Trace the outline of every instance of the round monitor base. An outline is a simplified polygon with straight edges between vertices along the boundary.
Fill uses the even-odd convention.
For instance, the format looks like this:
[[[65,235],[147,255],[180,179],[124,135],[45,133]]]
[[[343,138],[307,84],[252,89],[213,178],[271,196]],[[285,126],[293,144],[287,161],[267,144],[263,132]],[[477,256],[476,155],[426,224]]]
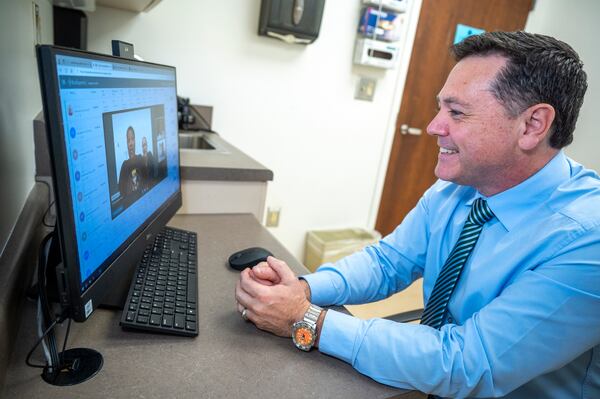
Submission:
[[[101,354],[93,349],[83,348],[74,348],[65,351],[59,354],[61,367],[60,371],[57,374],[49,372],[47,367],[43,370],[42,377],[47,383],[58,386],[69,386],[81,383],[91,378],[96,375],[103,365],[103,358]]]

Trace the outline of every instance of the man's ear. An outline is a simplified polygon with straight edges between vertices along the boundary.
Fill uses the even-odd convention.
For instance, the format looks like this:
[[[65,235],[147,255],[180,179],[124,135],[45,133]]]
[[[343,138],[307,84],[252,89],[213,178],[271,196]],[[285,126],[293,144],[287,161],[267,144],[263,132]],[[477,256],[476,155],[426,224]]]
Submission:
[[[526,151],[535,149],[539,143],[547,139],[551,129],[555,116],[555,110],[550,104],[540,103],[530,107],[523,112],[524,122],[524,129],[522,134],[519,139],[519,145],[522,150]]]

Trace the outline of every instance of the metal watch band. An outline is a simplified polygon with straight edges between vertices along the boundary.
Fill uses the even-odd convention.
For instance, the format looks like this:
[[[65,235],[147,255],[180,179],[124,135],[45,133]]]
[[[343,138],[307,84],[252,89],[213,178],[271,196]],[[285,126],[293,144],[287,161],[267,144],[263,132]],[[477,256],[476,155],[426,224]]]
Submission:
[[[317,321],[323,309],[317,305],[311,304],[308,309],[304,316],[303,320],[308,323],[315,328],[316,328]]]

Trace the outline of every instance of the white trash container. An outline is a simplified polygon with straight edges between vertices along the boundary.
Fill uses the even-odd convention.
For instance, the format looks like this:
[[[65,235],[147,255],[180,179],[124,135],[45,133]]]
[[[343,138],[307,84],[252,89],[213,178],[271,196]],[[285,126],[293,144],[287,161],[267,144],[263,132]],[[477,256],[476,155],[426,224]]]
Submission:
[[[305,255],[304,265],[311,271],[315,271],[321,264],[329,262],[334,262],[346,256],[358,251],[371,244],[378,242],[382,235],[376,231],[370,231],[360,228],[348,228],[346,229],[309,231],[306,236]]]

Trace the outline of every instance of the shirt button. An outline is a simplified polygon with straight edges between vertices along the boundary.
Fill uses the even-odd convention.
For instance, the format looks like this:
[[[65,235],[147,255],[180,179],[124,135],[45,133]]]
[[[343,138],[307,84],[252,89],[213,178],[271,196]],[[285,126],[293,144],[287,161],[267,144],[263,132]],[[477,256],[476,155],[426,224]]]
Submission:
[[[447,322],[451,324],[454,323],[454,320],[450,315],[447,320]]]

